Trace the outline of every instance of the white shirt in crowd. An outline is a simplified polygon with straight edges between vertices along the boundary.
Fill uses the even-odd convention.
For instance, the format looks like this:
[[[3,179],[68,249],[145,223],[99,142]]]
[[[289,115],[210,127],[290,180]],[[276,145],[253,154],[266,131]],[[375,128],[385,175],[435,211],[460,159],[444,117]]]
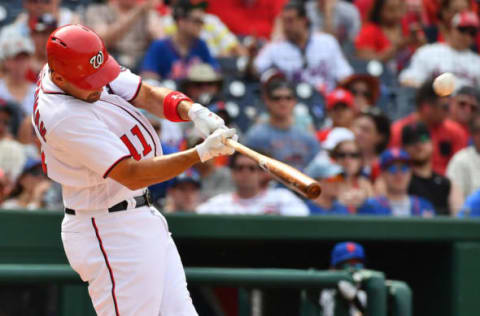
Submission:
[[[463,149],[456,153],[449,162],[446,173],[447,177],[454,183],[458,185],[465,198],[480,188],[480,154],[473,145]]]
[[[399,79],[402,84],[411,83],[417,86],[421,85],[425,81],[433,76],[438,75],[444,72],[452,72],[457,78],[456,87],[458,88],[465,85],[476,86],[480,85],[480,56],[474,52],[470,50],[457,51],[445,43],[436,43],[423,46],[416,51],[412,58],[409,66],[400,73]]]
[[[306,82],[312,85],[319,91],[323,91],[330,92],[335,88],[337,83],[352,74],[353,70],[345,58],[337,41],[332,35],[324,33],[311,33],[305,50],[303,51],[297,46],[286,40],[281,40],[272,42],[265,46],[259,53],[254,62],[256,69],[260,74],[272,68],[276,68],[283,72],[289,79],[295,82]]]
[[[251,198],[240,198],[237,194],[233,192],[221,194],[210,199],[197,207],[197,213],[202,214],[225,214],[234,215],[238,214],[247,215],[267,215],[271,214],[276,215],[301,216],[306,216],[310,213],[308,209],[301,199],[287,189],[279,188],[274,188],[266,190]]]

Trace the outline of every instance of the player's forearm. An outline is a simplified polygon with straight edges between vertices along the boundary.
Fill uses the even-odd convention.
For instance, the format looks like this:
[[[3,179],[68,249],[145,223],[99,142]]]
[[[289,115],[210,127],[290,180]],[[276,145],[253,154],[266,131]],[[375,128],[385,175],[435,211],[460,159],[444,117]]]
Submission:
[[[132,190],[136,190],[142,188],[158,183],[166,181],[173,178],[200,161],[199,155],[195,149],[190,149],[185,151],[173,154],[137,161],[131,159],[126,159],[117,164],[110,172],[108,176],[113,179]]]
[[[164,117],[163,105],[165,97],[170,93],[174,91],[164,87],[154,87],[146,83],[142,83],[142,86],[140,90],[138,95],[132,103],[137,107],[144,109],[157,116],[158,117]],[[192,106],[192,102],[188,101],[182,101],[177,108],[178,113],[181,118],[185,120],[189,120],[188,112]]]

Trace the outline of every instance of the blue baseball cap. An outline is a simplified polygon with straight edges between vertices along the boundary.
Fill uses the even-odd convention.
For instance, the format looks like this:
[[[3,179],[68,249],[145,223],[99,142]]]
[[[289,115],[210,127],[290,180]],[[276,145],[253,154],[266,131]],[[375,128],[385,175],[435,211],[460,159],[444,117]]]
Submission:
[[[392,148],[394,149],[388,149],[383,152],[380,156],[380,167],[383,171],[384,170],[394,163],[397,162],[401,162],[410,163],[411,160],[409,154],[405,151],[401,149],[397,148]]]
[[[358,259],[365,260],[365,256],[363,247],[360,244],[350,241],[348,242],[337,243],[334,248],[331,254],[331,266],[337,266],[338,264],[351,259]]]
[[[174,178],[172,180],[171,186],[174,187],[180,184],[185,183],[191,183],[195,185],[199,188],[201,187],[201,181],[200,177],[197,172],[196,172],[192,169],[191,169],[186,170],[186,171]]]

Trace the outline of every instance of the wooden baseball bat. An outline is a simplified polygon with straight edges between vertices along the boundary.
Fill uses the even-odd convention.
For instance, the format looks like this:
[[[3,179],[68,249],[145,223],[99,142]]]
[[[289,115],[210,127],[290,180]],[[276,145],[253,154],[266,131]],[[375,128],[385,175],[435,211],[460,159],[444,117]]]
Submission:
[[[286,164],[274,159],[261,154],[231,139],[225,139],[224,143],[242,154],[256,161],[262,169],[268,172],[285,185],[306,197],[310,199],[315,199],[321,194],[321,187],[318,182],[296,169]]]

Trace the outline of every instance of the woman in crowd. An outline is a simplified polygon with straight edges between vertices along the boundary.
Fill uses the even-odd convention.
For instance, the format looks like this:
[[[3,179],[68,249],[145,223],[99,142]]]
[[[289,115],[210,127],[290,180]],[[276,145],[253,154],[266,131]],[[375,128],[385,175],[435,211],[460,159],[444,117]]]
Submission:
[[[373,182],[379,174],[380,170],[378,162],[378,155],[386,149],[390,138],[390,121],[378,108],[371,108],[370,110],[361,113],[355,120],[353,125],[353,129],[356,141],[360,149],[364,164],[363,173]]]
[[[356,39],[355,44],[358,57],[368,60],[375,59],[384,62],[393,61],[395,70],[399,70],[417,48],[425,42],[425,37],[420,23],[410,23],[405,17],[405,2],[402,0],[375,0],[372,6],[368,20],[364,23]]]
[[[0,82],[0,99],[19,104],[22,111],[26,114],[31,114],[33,110],[34,96],[36,85],[26,79],[26,74],[30,67],[31,57],[34,52],[34,47],[32,42],[29,38],[22,36],[15,28],[1,33],[0,42],[0,71],[1,75]]]

